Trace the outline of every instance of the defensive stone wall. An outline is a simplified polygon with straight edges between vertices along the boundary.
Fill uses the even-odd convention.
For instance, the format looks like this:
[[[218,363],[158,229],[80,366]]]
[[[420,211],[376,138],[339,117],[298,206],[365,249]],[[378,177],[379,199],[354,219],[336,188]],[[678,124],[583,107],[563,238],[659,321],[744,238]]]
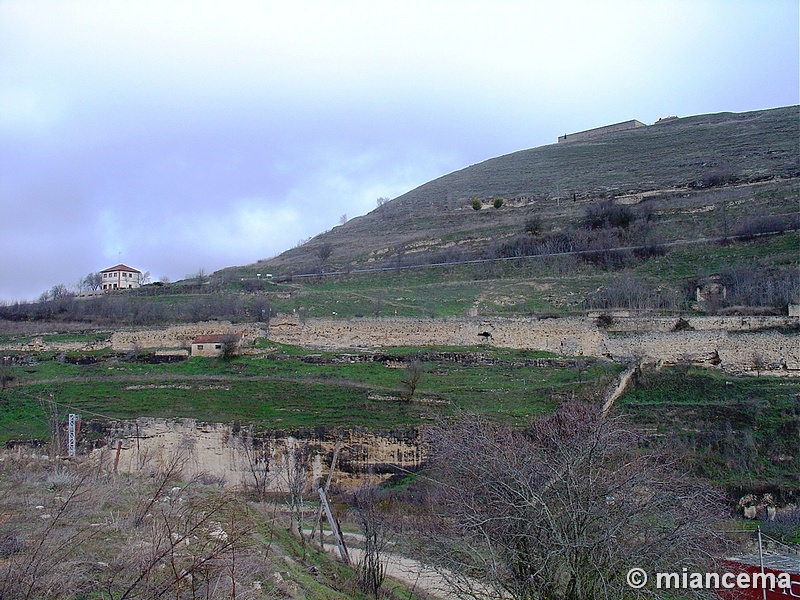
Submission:
[[[463,317],[439,319],[407,318],[355,318],[349,319],[315,318],[301,320],[297,315],[281,315],[271,320],[268,336],[271,341],[311,348],[334,349],[443,345],[467,346],[488,345],[507,348],[541,350],[564,356],[594,356],[626,361],[632,358],[667,363],[689,362],[719,366],[732,371],[762,370],[771,372],[800,375],[800,340],[797,317],[726,316],[722,317],[668,317],[614,316],[611,324],[603,329],[594,316],[553,318],[519,317]],[[27,343],[3,345],[0,350],[13,351],[83,351],[110,347],[117,351],[140,349],[187,349],[195,336],[207,334],[240,333],[245,346],[267,335],[259,324],[233,324],[222,320],[156,329],[121,330],[113,333],[108,340],[88,343],[76,342],[46,342],[39,338]]]
[[[268,336],[271,341],[321,349],[370,348],[390,346],[464,345],[471,346],[485,344],[500,347],[547,351],[558,355],[606,357],[626,361],[633,358],[649,361],[706,363],[734,371],[755,369],[756,362],[761,370],[800,374],[800,337],[793,331],[798,319],[790,317],[689,317],[679,323],[678,317],[617,317],[608,329],[599,327],[596,319],[588,317],[570,317],[546,319],[531,317],[506,318],[502,317],[429,319],[399,318],[309,319],[302,321],[293,314],[272,319]]]
[[[628,130],[647,126],[636,119],[600,127],[571,134],[567,134],[558,137],[558,143],[586,140],[591,139],[614,132]]]
[[[188,348],[191,344],[192,339],[200,335],[235,333],[242,334],[242,345],[250,345],[266,334],[258,324],[235,324],[225,321],[211,321],[193,324],[172,326],[162,329],[121,330],[113,333],[110,340],[112,350],[183,348]]]

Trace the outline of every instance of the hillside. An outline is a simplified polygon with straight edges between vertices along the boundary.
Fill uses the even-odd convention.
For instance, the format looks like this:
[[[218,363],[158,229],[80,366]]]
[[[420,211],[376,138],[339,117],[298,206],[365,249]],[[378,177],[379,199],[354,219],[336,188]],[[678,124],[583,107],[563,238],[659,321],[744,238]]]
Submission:
[[[631,208],[633,218],[647,223],[646,232],[639,231],[627,241],[646,243],[728,235],[768,215],[785,215],[797,212],[797,179],[800,174],[797,146],[800,130],[797,106],[760,111],[695,116],[587,140],[544,146],[497,157],[438,178],[278,256],[246,267],[221,270],[220,276],[253,275],[257,272],[288,273],[309,273],[359,268],[505,256],[501,243],[526,232],[526,221],[538,219],[538,236],[580,225],[589,210],[611,200]],[[475,197],[483,203],[482,210],[472,210]],[[503,198],[502,208],[493,209],[495,198]]]
[[[380,524],[391,554],[407,562],[423,547],[440,554],[425,525],[466,520],[440,517],[430,510],[449,498],[428,485],[439,477],[431,457],[452,442],[433,434],[469,413],[507,440],[576,402],[587,403],[563,431],[574,435],[589,414],[627,415],[625,440],[642,440],[622,449],[624,465],[662,449],[680,472],[680,481],[716,489],[711,508],[727,517],[716,529],[737,544],[754,525],[782,542],[800,542],[797,493],[800,476],[800,322],[791,314],[800,300],[798,106],[767,111],[688,118],[586,141],[547,146],[499,157],[439,178],[272,260],[82,300],[69,296],[0,307],[0,441],[10,448],[0,455],[0,597],[204,597],[336,599],[378,597],[362,564],[346,567],[315,548],[309,527],[316,510],[314,489],[338,459],[330,495],[354,557],[364,556]],[[191,341],[197,333],[229,332],[237,327],[255,331],[238,357],[190,356]],[[424,570],[414,561],[405,579],[380,585],[384,598],[425,598]],[[600,510],[629,522],[634,510],[616,500],[643,496],[615,490]],[[458,483],[477,480],[473,465],[498,444],[478,438],[480,451],[455,451],[470,460],[469,475],[455,472]],[[72,438],[78,458],[62,459],[75,413],[83,423]],[[668,506],[681,511],[677,496],[689,497],[669,487]],[[529,455],[507,461],[515,466],[534,464]],[[642,537],[637,525],[619,540]],[[592,478],[591,506],[599,504]]]

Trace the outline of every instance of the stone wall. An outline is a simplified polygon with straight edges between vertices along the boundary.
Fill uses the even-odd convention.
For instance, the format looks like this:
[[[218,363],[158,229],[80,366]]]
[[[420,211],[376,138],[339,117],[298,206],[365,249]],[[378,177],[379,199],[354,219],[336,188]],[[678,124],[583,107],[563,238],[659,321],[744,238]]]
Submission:
[[[440,319],[404,318],[301,319],[294,315],[281,315],[271,320],[268,336],[272,341],[312,348],[333,349],[444,345],[468,346],[489,345],[499,347],[548,351],[558,355],[606,357],[623,361],[633,357],[648,361],[705,363],[733,371],[752,371],[756,359],[771,373],[800,374],[800,337],[797,333],[798,317],[688,317],[684,319],[687,330],[675,331],[678,317],[615,316],[609,328],[599,328],[595,316],[539,319],[535,317],[463,317]],[[232,324],[221,320],[160,328],[115,331],[108,340],[96,342],[48,342],[38,338],[28,343],[2,345],[0,351],[84,351],[105,348],[121,351],[136,349],[173,349],[188,348],[194,336],[206,334],[240,333],[244,347],[267,335],[259,324]]]
[[[154,329],[121,330],[113,333],[110,340],[112,350],[150,349],[169,348],[188,348],[191,344],[192,339],[199,335],[237,333],[242,335],[242,346],[251,345],[258,339],[264,337],[265,333],[259,324],[235,324],[225,321],[211,321],[192,324],[171,326],[167,328]]]
[[[636,119],[614,124],[574,133],[570,134],[566,134],[558,137],[558,143],[587,140],[618,131],[623,131],[647,126]]]
[[[295,316],[282,316],[271,320],[268,337],[272,341],[314,348],[333,349],[399,346],[454,345],[475,346],[485,344],[501,347],[547,351],[558,355],[607,357],[622,360],[636,357],[648,361],[709,363],[731,370],[751,370],[756,354],[771,372],[800,373],[800,338],[797,334],[781,332],[778,328],[788,330],[797,324],[797,319],[788,317],[693,317],[685,319],[691,330],[675,331],[678,317],[617,317],[608,329],[598,327],[596,320],[589,317],[571,317],[547,319],[490,317],[431,319],[399,318],[309,319],[302,321]]]

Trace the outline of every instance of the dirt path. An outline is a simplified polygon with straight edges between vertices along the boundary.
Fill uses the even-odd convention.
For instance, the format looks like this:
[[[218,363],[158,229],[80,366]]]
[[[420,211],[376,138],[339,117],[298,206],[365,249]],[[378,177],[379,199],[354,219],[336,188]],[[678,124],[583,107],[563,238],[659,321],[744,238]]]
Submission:
[[[452,592],[452,588],[443,573],[429,567],[421,562],[397,553],[385,552],[387,576],[407,586],[414,594],[414,598],[418,598],[434,600],[446,600],[456,597]],[[350,558],[353,563],[359,562],[363,556],[363,550],[354,546],[355,544],[363,541],[363,535],[352,533],[345,533],[344,536]],[[339,559],[339,551],[335,544],[325,542],[324,549]],[[474,589],[480,589],[480,584],[472,583]],[[310,535],[310,529],[303,532]],[[490,597],[487,592],[486,598]]]

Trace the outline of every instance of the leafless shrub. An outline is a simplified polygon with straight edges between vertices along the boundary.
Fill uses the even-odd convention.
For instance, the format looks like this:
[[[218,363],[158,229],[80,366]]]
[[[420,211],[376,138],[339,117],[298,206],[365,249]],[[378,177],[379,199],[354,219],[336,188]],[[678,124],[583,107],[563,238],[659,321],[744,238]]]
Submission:
[[[765,215],[745,220],[736,231],[737,236],[755,237],[761,234],[779,232],[783,232],[794,229],[800,228],[800,218],[796,215]]]
[[[586,304],[589,308],[598,309],[622,308],[633,309],[675,309],[679,304],[678,297],[669,290],[653,289],[641,280],[633,276],[626,276],[615,279],[592,294],[587,295]]]
[[[19,457],[6,457],[0,464],[0,488],[4,518],[12,511],[13,519],[0,518],[0,598],[69,600],[80,598],[150,599],[159,597],[186,598],[235,598],[241,600],[265,597],[252,582],[266,579],[275,572],[254,536],[255,524],[240,497],[185,484],[161,490],[139,527],[131,527],[139,507],[133,499],[153,494],[149,475],[120,477],[98,473],[96,464],[76,462],[64,465],[53,478],[53,462]],[[27,476],[14,482],[12,474],[23,470]]]
[[[587,207],[585,211],[582,225],[587,229],[607,229],[620,228],[625,229],[634,221],[635,216],[632,210],[627,206],[614,203],[613,200],[607,200]]]
[[[149,535],[145,544],[131,544],[139,551],[119,557],[121,567],[109,583],[111,588],[123,590],[119,599],[160,597],[169,593],[172,597],[239,597],[236,593],[236,552],[248,546],[252,524],[235,497],[222,494],[217,496],[182,499],[173,496],[155,507],[148,526]]]
[[[425,533],[429,559],[440,567],[458,597],[557,598],[585,599],[626,597],[630,590],[624,576],[632,564],[651,572],[668,570],[679,564],[703,570],[708,556],[722,541],[714,532],[716,498],[710,491],[697,487],[671,468],[675,462],[668,454],[644,450],[641,441],[620,418],[601,418],[596,407],[578,404],[563,405],[554,415],[535,421],[528,430],[517,430],[472,416],[463,416],[452,426],[434,428],[429,439],[432,449],[432,476],[436,481],[431,507],[438,518]]]
[[[614,320],[613,316],[606,313],[602,313],[597,317],[596,322],[597,326],[602,329],[608,329],[614,324]]]
[[[724,163],[708,169],[703,173],[700,183],[700,187],[712,187],[725,185],[734,183],[738,180],[737,171],[731,164]]]
[[[396,534],[395,530],[392,525],[393,518],[389,510],[390,499],[377,488],[372,486],[360,489],[354,493],[350,503],[363,537],[363,546],[359,558],[356,562],[360,588],[364,593],[371,594],[376,600],[380,597],[380,593],[387,574],[387,552]]]
[[[723,270],[720,274],[722,282],[726,288],[724,306],[763,306],[784,307],[792,302],[793,298],[800,295],[800,276],[796,269],[769,269],[756,264],[738,264]]]
[[[151,509],[157,503],[171,483],[180,480],[188,458],[187,448],[182,447],[171,453],[160,467],[155,470],[152,475],[153,484],[150,493],[140,495],[132,515],[132,524],[136,527],[141,525]]]

